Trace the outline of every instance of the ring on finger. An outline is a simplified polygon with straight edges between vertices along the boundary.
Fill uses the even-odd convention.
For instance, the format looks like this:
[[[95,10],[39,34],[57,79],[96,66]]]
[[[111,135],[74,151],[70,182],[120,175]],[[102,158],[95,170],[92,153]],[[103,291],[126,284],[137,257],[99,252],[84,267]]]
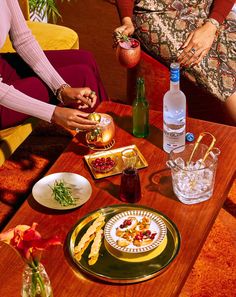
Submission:
[[[85,130],[77,128],[75,128],[75,130],[77,133],[82,132],[86,131]]]
[[[196,51],[195,48],[193,48],[189,51],[193,54],[195,54]]]
[[[95,95],[97,93],[95,91],[91,91],[90,94],[91,95]]]

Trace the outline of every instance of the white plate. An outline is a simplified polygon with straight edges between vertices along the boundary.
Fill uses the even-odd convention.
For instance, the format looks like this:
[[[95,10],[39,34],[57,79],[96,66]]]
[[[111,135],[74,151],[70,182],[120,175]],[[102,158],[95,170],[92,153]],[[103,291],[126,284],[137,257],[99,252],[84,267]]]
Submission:
[[[33,186],[32,193],[35,200],[42,205],[49,208],[60,210],[72,209],[78,207],[87,202],[91,195],[92,189],[91,185],[87,179],[80,175],[74,173],[64,172],[59,172],[61,173],[56,173],[46,176],[41,179]],[[64,181],[66,186],[70,187],[72,192],[73,197],[78,198],[75,205],[63,206],[53,198],[51,187],[53,186],[56,180],[59,181]]]
[[[142,253],[150,251],[157,247],[161,244],[165,237],[167,232],[167,228],[163,220],[158,216],[152,212],[136,209],[138,210],[133,210],[122,212],[116,215],[109,220],[104,228],[104,232],[105,238],[109,245],[118,250],[125,253]],[[116,231],[124,221],[130,217],[134,217],[140,222],[143,217],[148,217],[151,221],[149,229],[152,233],[156,233],[154,240],[149,244],[140,247],[136,246],[132,243],[125,247],[122,247],[117,244],[117,240],[121,238],[116,235]]]

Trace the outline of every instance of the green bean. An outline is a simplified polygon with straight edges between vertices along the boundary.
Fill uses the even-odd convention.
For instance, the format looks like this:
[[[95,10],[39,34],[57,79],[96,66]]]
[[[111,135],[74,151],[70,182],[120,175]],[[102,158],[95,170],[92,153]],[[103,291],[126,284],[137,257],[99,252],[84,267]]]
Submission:
[[[63,206],[76,205],[76,198],[73,197],[72,192],[70,187],[66,186],[64,181],[63,180],[59,181],[55,180],[54,185],[52,186],[49,185],[49,186],[52,190],[52,195],[56,201],[60,203]]]

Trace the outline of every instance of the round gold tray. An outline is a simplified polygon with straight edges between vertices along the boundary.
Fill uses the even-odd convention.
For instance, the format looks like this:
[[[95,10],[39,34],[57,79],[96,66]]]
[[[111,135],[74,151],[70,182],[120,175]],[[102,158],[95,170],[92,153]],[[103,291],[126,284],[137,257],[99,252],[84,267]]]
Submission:
[[[114,283],[135,283],[147,280],[156,276],[163,272],[174,259],[178,253],[180,246],[180,235],[178,230],[174,223],[167,217],[163,214],[154,209],[143,206],[130,204],[123,204],[121,205],[114,205],[97,210],[80,219],[68,234],[67,241],[67,246],[69,254],[76,266],[85,273],[102,280]],[[102,213],[105,217],[106,222],[115,215],[121,212],[137,209],[149,211],[157,215],[165,222],[167,229],[167,233],[165,243],[155,251],[138,260],[124,258],[123,256],[115,254],[108,248],[107,243],[103,240],[100,250],[99,257],[96,263],[90,266],[88,263],[88,256],[90,251],[91,243],[83,254],[81,260],[77,261],[74,256],[74,248],[78,243],[83,235],[96,218]],[[139,265],[141,261],[143,265]]]

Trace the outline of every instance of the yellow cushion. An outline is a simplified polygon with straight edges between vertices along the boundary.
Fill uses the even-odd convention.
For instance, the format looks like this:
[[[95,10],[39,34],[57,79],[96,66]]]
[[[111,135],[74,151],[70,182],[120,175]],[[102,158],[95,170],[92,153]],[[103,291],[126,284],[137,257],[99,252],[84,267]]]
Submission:
[[[79,39],[77,33],[73,30],[67,27],[46,23],[42,23],[30,21],[26,21],[33,34],[39,43],[43,50],[49,50],[72,49],[78,49],[79,45]],[[1,50],[2,53],[10,52],[14,52],[14,50],[9,39],[9,37]]]
[[[27,120],[22,124],[17,126],[2,130],[0,130],[0,167],[4,162],[17,148],[29,135],[37,124],[38,120],[35,118],[30,118]]]

